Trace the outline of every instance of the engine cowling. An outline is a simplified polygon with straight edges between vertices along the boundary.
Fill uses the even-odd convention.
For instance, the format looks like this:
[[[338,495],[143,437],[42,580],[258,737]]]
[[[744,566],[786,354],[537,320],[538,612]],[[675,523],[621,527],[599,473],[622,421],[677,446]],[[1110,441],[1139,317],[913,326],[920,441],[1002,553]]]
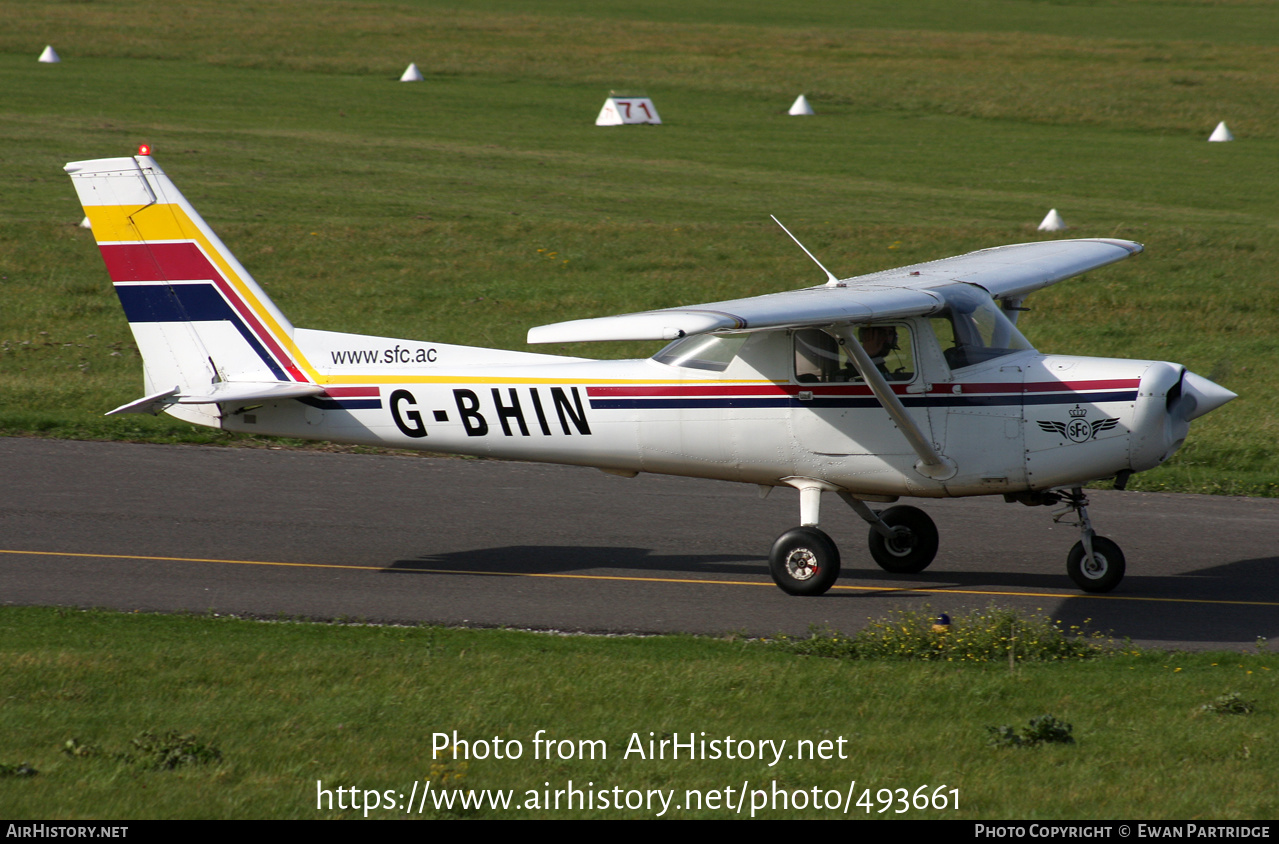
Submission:
[[[1150,365],[1140,380],[1139,393],[1131,429],[1130,450],[1130,467],[1133,472],[1145,471],[1161,464],[1173,456],[1186,440],[1190,422],[1236,398],[1235,393],[1179,365],[1165,362],[1157,362]]]

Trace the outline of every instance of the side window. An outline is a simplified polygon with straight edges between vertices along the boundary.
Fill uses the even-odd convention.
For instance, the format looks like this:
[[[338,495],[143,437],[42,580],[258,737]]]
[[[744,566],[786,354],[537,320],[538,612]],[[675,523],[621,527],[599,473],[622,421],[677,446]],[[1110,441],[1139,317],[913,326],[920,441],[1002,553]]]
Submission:
[[[858,339],[881,374],[890,382],[904,382],[912,380],[916,371],[909,329],[902,325],[890,324],[873,324],[859,327]]]
[[[820,329],[804,329],[794,332],[795,378],[798,383],[862,383],[863,379],[835,337]],[[856,335],[879,372],[890,382],[906,382],[913,379],[916,371],[909,328],[898,324],[873,324],[858,327]]]
[[[708,371],[722,372],[726,370],[746,340],[748,335],[744,334],[728,335],[700,334],[689,336],[673,341],[653,356],[654,360],[668,365]]]
[[[795,366],[795,379],[801,383],[821,383],[842,382],[850,380],[851,364],[844,358],[834,337],[819,329],[804,329],[794,332]]]

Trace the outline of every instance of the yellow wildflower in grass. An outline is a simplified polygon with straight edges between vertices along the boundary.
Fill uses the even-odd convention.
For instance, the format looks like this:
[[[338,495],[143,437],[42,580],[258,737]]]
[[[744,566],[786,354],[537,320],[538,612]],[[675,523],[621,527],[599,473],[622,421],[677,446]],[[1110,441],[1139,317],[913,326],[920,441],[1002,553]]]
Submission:
[[[952,620],[948,630],[940,632],[933,627],[937,616],[929,607],[920,610],[896,613],[888,619],[872,621],[853,638],[829,631],[816,630],[805,640],[778,640],[798,652],[814,655],[849,658],[938,659],[980,662],[999,660],[1024,661],[1058,661],[1066,659],[1087,659],[1105,653],[1116,653],[1118,648],[1099,634],[1087,634],[1077,624],[1064,631],[1060,624],[1042,616],[1024,616],[1013,610],[994,607]]]

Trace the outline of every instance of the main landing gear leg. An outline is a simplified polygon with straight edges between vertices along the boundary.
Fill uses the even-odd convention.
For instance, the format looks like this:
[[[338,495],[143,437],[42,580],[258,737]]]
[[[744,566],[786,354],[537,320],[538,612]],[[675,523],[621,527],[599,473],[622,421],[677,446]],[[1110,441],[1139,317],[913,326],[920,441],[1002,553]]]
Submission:
[[[1098,593],[1110,592],[1122,581],[1125,571],[1125,561],[1123,553],[1117,544],[1106,538],[1095,534],[1087,512],[1088,499],[1080,486],[1062,494],[1067,506],[1054,515],[1054,521],[1060,523],[1071,513],[1075,513],[1075,521],[1064,523],[1077,525],[1081,531],[1081,540],[1075,544],[1068,555],[1067,572],[1076,585],[1084,591]]]
[[[770,553],[770,572],[777,586],[790,595],[817,596],[829,590],[839,576],[840,562],[838,548],[828,535],[818,528],[821,492],[825,489],[834,489],[828,484],[811,479],[789,478],[785,482],[799,489],[801,502],[801,525],[782,534],[774,543]]]
[[[841,490],[838,495],[871,527],[868,539],[870,553],[878,565],[887,572],[898,574],[912,574],[922,572],[934,559],[939,547],[939,536],[935,524],[927,514],[918,508],[902,505],[889,508],[881,512],[874,511],[866,503]]]

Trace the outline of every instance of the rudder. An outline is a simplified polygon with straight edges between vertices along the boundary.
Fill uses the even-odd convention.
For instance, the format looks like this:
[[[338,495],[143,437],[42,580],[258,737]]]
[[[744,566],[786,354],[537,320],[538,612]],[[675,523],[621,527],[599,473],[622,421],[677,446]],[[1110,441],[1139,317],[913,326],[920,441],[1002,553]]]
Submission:
[[[64,168],[71,176],[144,361],[147,394],[176,390],[171,405],[183,396],[205,396],[231,382],[278,385],[314,383],[314,376],[293,341],[294,328],[148,154],[134,157],[72,162]],[[206,408],[174,407],[169,412],[195,422],[216,425],[217,410],[206,400]]]

